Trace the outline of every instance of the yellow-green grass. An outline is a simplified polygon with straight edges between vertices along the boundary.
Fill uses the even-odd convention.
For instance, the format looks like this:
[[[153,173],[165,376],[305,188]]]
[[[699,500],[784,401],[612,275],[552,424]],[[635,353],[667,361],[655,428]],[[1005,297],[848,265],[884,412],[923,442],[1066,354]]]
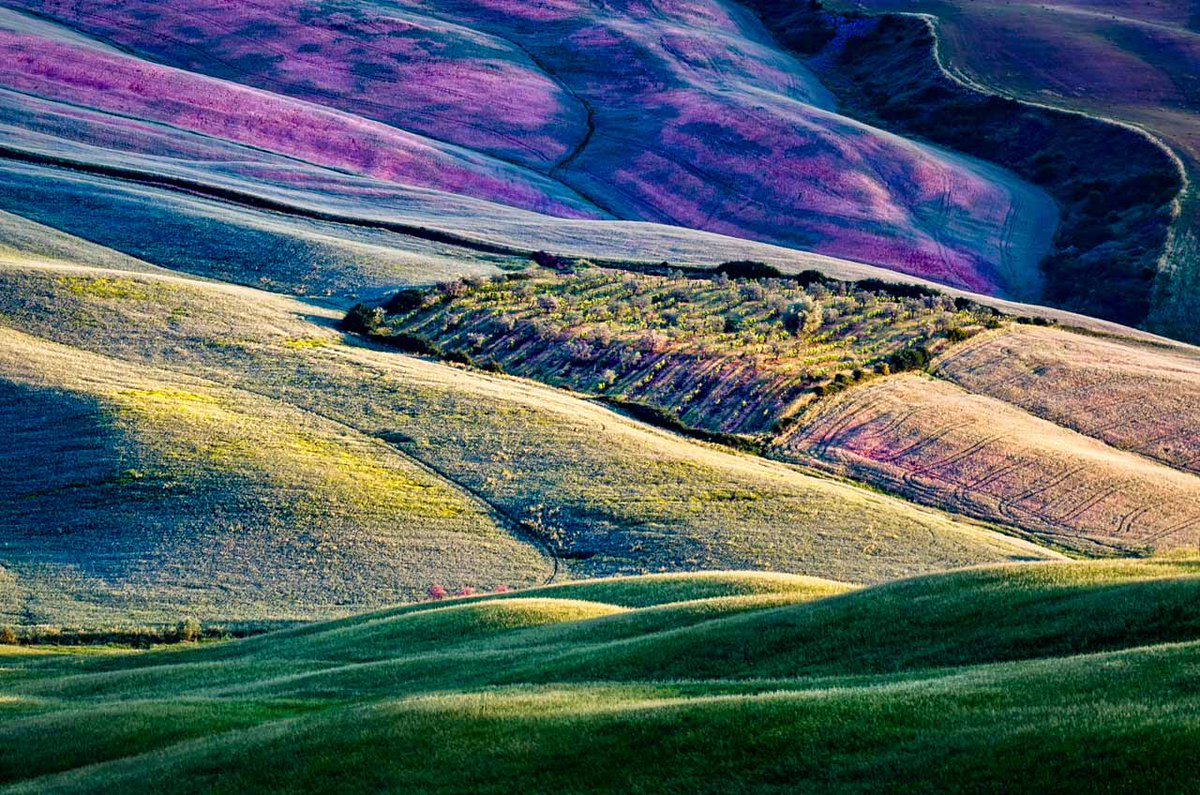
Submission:
[[[248,392],[76,350],[0,328],[0,412],[9,431],[0,446],[0,497],[6,509],[4,564],[10,585],[0,592],[0,624],[103,625],[113,622],[174,622],[187,616],[203,620],[257,620],[328,616],[420,596],[432,583],[485,588],[541,582],[552,572],[543,554],[499,528],[488,508],[384,444],[338,424]],[[123,287],[115,298],[111,281],[89,281],[89,297],[100,284],[107,301],[149,295],[154,285]]]
[[[694,601],[638,608],[522,594],[424,606],[351,624],[343,620],[226,643],[192,645],[142,653],[6,657],[0,676],[0,779],[7,791],[316,792],[510,792],[517,781],[522,792],[980,792],[1177,792],[1189,790],[1197,778],[1190,750],[1200,737],[1200,599],[1200,564],[1182,559],[1167,561],[1027,564],[971,569],[697,619]],[[644,595],[664,584],[663,600],[686,594],[679,577],[637,584]],[[612,593],[613,583],[577,583],[577,596]],[[797,582],[775,581],[775,597],[784,597]],[[729,573],[722,578],[731,590],[746,590]],[[748,574],[745,587],[762,588],[762,579]],[[710,600],[753,598],[727,592]]]
[[[935,362],[936,373],[972,392],[1004,400],[1048,420],[1103,441],[1115,447],[1148,456],[1179,469],[1200,473],[1200,352],[1191,347],[1158,348],[1075,334],[1055,329],[1019,326],[971,340]]]
[[[779,441],[773,452],[783,457],[821,461],[832,468],[922,502],[1023,528],[1051,543],[1082,552],[1104,554],[1200,548],[1200,478],[1052,424],[994,398],[972,394],[948,382],[918,375],[899,375],[856,389],[827,402]],[[1126,404],[1124,413],[1132,415],[1136,404]]]
[[[372,444],[416,461],[495,511],[504,525],[537,555],[531,536],[560,555],[559,576],[735,568],[773,569],[855,582],[870,582],[975,563],[1056,557],[1053,552],[952,517],[780,464],[695,443],[652,429],[566,393],[515,379],[491,376],[399,354],[351,345],[329,327],[340,313],[243,288],[164,277],[91,270],[51,263],[38,267],[27,264],[0,268],[0,312],[8,325],[34,335],[161,371],[204,378],[208,383],[262,396],[274,406],[334,422],[347,434],[373,438]],[[512,575],[450,574],[441,585],[490,588]],[[79,279],[144,282],[147,297],[105,289],[80,287]],[[422,552],[446,562],[446,555],[472,556],[471,545]],[[356,480],[336,456],[323,459],[348,485]]]

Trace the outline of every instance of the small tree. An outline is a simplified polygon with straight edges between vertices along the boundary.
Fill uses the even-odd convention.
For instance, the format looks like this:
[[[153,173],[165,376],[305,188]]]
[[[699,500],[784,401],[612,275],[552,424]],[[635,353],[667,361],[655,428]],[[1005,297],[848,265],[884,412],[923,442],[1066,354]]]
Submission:
[[[182,642],[194,642],[200,639],[202,628],[200,623],[196,618],[189,617],[184,619],[177,624],[176,631],[177,638]]]
[[[19,642],[15,630],[10,626],[5,626],[0,629],[0,644],[7,645],[15,645]]]

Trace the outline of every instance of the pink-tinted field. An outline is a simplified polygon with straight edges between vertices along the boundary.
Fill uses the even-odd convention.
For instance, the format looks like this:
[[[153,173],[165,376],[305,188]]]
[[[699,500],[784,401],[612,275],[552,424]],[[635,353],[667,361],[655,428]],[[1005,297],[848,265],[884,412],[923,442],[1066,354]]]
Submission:
[[[831,110],[829,96],[802,65],[776,47],[756,20],[735,3],[718,0],[627,2],[460,0],[381,3],[181,0],[167,4],[141,0],[19,0],[14,4],[98,38],[93,44],[49,37],[43,26],[12,24],[0,39],[0,84],[29,94],[143,119],[394,183],[450,192],[555,215],[657,221],[793,246],[884,266],[979,291],[1032,297],[1036,292],[1036,265],[1054,229],[1054,209],[1047,196],[1002,172],[914,144],[846,120]],[[116,43],[141,57],[122,54],[99,42]]]
[[[586,215],[582,201],[573,207],[555,201],[537,188],[535,176],[506,164],[432,142],[413,134],[347,114],[246,87],[122,56],[0,29],[0,81],[6,88],[72,105],[95,108],[123,117],[155,122],[268,151],[276,151],[317,164],[415,186],[433,188],[559,215]]]
[[[970,341],[938,362],[937,373],[970,391],[1004,400],[1053,422],[1101,440],[1120,449],[1133,451],[1180,469],[1200,474],[1200,357],[1180,351],[1158,351],[1046,328],[1019,327]]]
[[[844,394],[827,403],[779,441],[776,453],[786,458],[817,461],[835,470],[902,494],[909,499],[1025,529],[1052,543],[1084,552],[1123,552],[1196,548],[1200,541],[1200,479],[1131,453],[1123,452],[1035,417],[997,399],[968,393],[953,384],[920,376],[901,374]]]

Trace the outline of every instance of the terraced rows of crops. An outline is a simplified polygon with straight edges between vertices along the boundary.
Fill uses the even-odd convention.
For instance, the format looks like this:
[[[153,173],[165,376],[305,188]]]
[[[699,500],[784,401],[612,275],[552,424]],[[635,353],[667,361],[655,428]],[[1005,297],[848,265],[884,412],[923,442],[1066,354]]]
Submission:
[[[818,396],[886,371],[923,363],[954,339],[960,340],[1001,322],[992,310],[919,289],[889,293],[887,284],[837,282],[817,277],[809,284],[781,279],[731,279],[722,273],[714,277],[650,275],[584,266],[577,273],[561,274],[548,269],[502,278],[449,283],[436,290],[413,290],[391,297],[386,317],[360,313],[356,320],[379,341],[438,351],[492,369],[540,379],[587,394],[649,405],[690,427],[735,434],[760,435],[776,430]]]

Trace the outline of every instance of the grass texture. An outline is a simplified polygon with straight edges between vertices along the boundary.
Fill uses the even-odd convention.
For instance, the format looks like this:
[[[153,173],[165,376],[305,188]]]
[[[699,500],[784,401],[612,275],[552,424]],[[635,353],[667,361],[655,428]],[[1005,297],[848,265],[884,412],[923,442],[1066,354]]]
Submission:
[[[1173,792],[1188,790],[1196,774],[1187,750],[1196,741],[1197,569],[1194,562],[1032,564],[966,570],[855,590],[832,582],[732,573],[587,582],[496,597],[428,603],[234,641],[135,653],[108,651],[73,654],[15,649],[2,657],[0,773],[6,792],[143,790],[156,792],[337,791],[508,792],[516,780],[526,792],[862,792],[866,791]]]

